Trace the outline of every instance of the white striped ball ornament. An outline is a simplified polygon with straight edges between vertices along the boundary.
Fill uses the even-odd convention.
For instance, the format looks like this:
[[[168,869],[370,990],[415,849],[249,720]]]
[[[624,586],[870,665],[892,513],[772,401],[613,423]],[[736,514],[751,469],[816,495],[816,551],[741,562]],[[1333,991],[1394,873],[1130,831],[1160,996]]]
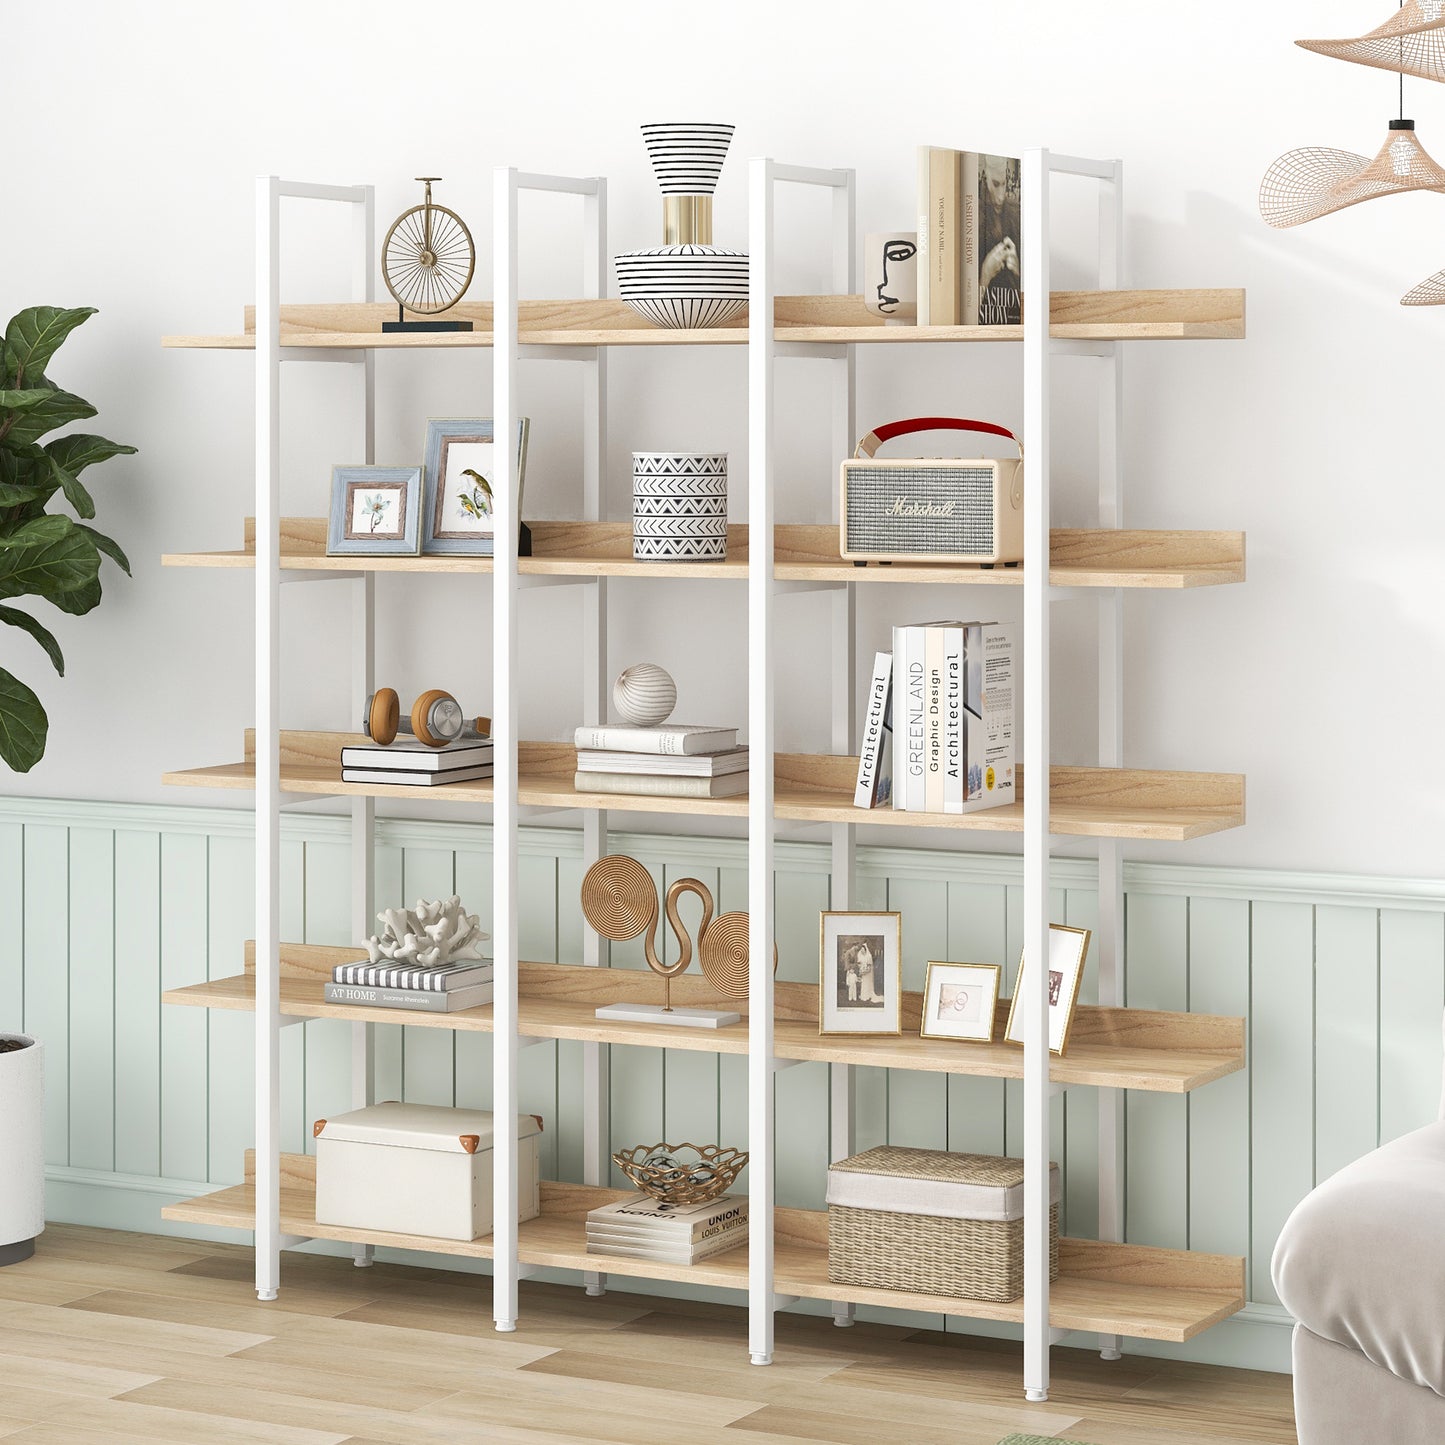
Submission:
[[[676,686],[669,673],[659,665],[652,663],[639,663],[624,669],[614,682],[612,697],[615,711],[626,721],[638,726],[647,727],[660,725],[671,713],[676,703]]]

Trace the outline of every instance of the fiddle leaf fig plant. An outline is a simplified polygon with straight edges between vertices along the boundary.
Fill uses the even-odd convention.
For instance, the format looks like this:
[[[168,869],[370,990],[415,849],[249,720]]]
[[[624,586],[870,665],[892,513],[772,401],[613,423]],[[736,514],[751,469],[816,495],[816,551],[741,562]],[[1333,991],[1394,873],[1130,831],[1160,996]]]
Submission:
[[[95,503],[79,475],[90,466],[137,449],[96,435],[73,432],[42,443],[42,438],[58,428],[96,415],[96,408],[47,379],[47,366],[68,335],[95,312],[94,308],[33,307],[16,314],[5,329],[0,370],[0,623],[22,630],[38,644],[62,677],[65,664],[57,639],[33,613],[12,605],[16,599],[36,597],[73,616],[88,613],[101,601],[100,565],[105,555],[129,575],[130,565],[119,545],[87,523],[95,517]],[[34,690],[0,667],[0,761],[17,772],[27,772],[44,756],[49,720]],[[49,508],[58,495],[80,520]]]

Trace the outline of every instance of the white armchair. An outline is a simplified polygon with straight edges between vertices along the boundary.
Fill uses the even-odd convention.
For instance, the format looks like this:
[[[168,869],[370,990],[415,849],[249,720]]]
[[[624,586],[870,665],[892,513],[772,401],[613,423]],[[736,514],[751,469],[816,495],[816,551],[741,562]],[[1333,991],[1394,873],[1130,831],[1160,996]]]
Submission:
[[[1288,1219],[1273,1255],[1272,1275],[1281,1300],[1297,1320],[1293,1338],[1294,1393],[1299,1445],[1356,1445],[1371,1440],[1396,1445],[1436,1445],[1445,1440],[1445,1095],[1442,1091],[1441,1120],[1383,1146],[1341,1170],[1306,1197]]]

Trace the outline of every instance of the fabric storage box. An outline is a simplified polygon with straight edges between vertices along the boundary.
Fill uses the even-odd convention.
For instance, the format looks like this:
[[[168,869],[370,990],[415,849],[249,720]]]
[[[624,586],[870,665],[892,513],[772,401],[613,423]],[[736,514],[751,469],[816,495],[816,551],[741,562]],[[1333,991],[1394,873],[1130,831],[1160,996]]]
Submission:
[[[316,1222],[353,1228],[467,1241],[490,1234],[493,1228],[493,1115],[486,1111],[386,1102],[316,1122]],[[518,1208],[521,1221],[539,1215],[539,1138],[543,1124],[537,1116],[518,1116]]]
[[[832,1282],[998,1302],[1017,1301],[1024,1293],[1023,1160],[883,1145],[830,1166],[827,1186],[829,1277]],[[1050,1163],[1050,1279],[1058,1276],[1058,1208],[1060,1181],[1058,1165]]]

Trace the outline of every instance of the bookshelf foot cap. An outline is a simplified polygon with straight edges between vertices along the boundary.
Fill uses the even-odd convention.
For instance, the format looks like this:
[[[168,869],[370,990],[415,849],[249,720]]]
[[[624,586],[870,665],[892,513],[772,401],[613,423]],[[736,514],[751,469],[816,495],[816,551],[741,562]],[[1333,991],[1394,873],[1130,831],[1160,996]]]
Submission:
[[[269,1288],[258,1288],[256,1292],[258,1300],[265,1302],[274,1302],[278,1297],[279,1290],[273,1286]]]
[[[1025,1389],[1025,1397],[1027,1402],[1034,1403],[1043,1403],[1048,1401],[1048,1389],[1043,1389],[1030,1387]]]
[[[1100,1350],[1100,1358],[1105,1361],[1119,1361],[1122,1357],[1122,1352],[1118,1348],[1112,1347],[1107,1347]]]
[[[515,1332],[517,1328],[517,1324],[515,1320],[499,1320],[495,1322],[495,1330],[498,1332],[508,1333]]]
[[[755,1366],[767,1366],[772,1364],[772,1353],[760,1353],[754,1352],[750,1354],[750,1363]]]

